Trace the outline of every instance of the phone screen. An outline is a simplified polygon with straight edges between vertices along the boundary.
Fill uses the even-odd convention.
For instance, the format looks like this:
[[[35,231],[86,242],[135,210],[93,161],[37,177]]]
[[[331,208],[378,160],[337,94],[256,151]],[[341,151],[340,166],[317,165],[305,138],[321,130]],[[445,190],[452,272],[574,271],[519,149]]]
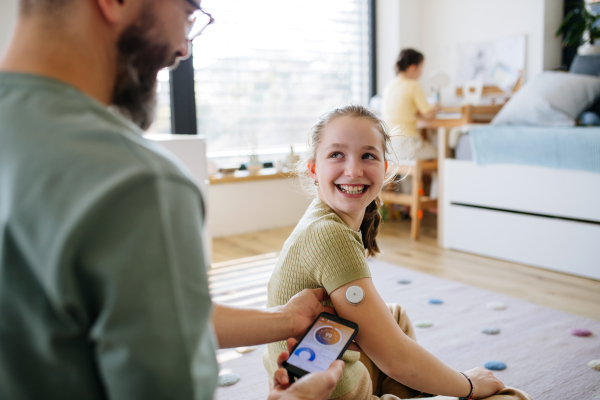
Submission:
[[[323,371],[327,369],[333,361],[335,361],[340,353],[351,339],[355,330],[352,328],[331,320],[325,317],[321,316],[314,324],[310,330],[303,338],[287,361],[287,363],[307,372],[314,372]]]

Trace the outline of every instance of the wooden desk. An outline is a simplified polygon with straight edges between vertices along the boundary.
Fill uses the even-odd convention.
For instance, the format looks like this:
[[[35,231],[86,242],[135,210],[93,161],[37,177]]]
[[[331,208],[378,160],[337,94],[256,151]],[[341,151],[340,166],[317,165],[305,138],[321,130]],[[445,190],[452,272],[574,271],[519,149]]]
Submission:
[[[467,116],[463,114],[463,117],[456,119],[442,119],[420,120],[417,121],[417,129],[437,129],[438,135],[438,201],[437,209],[438,211],[437,224],[438,246],[444,247],[443,226],[443,200],[443,160],[449,156],[448,139],[448,128],[459,126],[466,124],[469,120]]]

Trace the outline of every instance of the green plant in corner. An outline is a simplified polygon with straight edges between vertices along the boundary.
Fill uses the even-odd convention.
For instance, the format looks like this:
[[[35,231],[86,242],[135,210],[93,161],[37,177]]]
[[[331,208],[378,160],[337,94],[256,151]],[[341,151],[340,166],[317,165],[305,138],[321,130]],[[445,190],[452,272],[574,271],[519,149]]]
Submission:
[[[581,39],[584,45],[587,39],[584,37],[585,32],[589,32],[587,40],[592,45],[594,45],[596,39],[600,39],[600,26],[593,26],[600,18],[600,14],[594,14],[589,11],[582,1],[579,6],[571,10],[565,17],[559,28],[555,34],[557,36],[563,35],[563,45],[570,47],[577,47]]]

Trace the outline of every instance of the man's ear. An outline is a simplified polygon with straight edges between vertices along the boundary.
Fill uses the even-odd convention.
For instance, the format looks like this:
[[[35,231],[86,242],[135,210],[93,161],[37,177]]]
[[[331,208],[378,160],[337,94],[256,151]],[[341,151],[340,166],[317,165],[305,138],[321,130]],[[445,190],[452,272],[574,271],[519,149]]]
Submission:
[[[108,23],[112,25],[121,23],[123,20],[127,19],[128,15],[131,11],[133,0],[96,0],[99,8],[104,18]]]

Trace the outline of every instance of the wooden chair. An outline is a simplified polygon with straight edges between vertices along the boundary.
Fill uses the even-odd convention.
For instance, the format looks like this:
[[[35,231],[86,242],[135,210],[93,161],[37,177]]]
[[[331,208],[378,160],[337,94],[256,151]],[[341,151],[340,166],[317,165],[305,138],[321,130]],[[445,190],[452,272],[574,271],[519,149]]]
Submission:
[[[441,112],[454,113],[461,113],[461,118],[454,123],[453,126],[458,126],[471,123],[489,123],[497,113],[501,110],[505,103],[499,104],[480,106],[466,105],[458,107],[444,107]]]
[[[392,189],[393,184],[388,185],[386,189],[382,191],[381,196],[383,203],[389,205],[399,205],[410,206],[411,224],[411,238],[416,241],[420,235],[420,227],[423,216],[423,210],[425,210],[437,207],[437,200],[424,195],[423,184],[423,175],[436,171],[438,164],[437,159],[431,160],[416,160],[412,163],[408,165],[400,165],[398,171],[398,175],[406,175],[412,177],[412,185],[410,194],[398,193]]]
[[[423,176],[438,171],[438,159],[431,160],[416,160],[409,164],[399,166],[398,175],[407,175],[412,177],[412,186],[410,194],[398,193],[392,187],[388,187],[383,190],[381,196],[383,203],[389,205],[402,205],[410,207],[411,223],[411,239],[418,240],[420,233],[420,226],[423,215],[423,211],[434,208],[438,208],[438,200],[425,196],[423,188]],[[499,105],[479,106],[468,105],[454,108],[446,108],[442,111],[449,112],[461,112],[461,118],[454,120],[440,120],[440,123],[450,126],[458,126],[470,123],[488,123],[497,114],[504,104]],[[438,191],[439,191],[442,179],[438,179]],[[428,123],[435,125],[436,120],[430,120]]]

